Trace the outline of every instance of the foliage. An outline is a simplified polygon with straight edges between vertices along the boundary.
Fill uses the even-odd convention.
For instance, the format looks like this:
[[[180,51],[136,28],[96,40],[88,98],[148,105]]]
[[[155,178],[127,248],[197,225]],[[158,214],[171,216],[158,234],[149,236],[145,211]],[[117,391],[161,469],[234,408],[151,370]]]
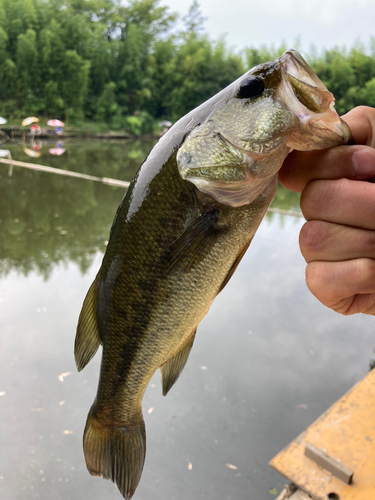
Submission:
[[[124,129],[134,134],[150,132],[158,121],[165,119],[174,121],[216,93],[254,65],[276,58],[287,48],[282,44],[278,46],[249,47],[238,54],[228,49],[224,40],[211,41],[207,36],[199,3],[194,0],[178,25],[178,16],[157,0],[0,0],[0,114],[15,119],[34,114],[63,119],[75,123],[89,120],[107,124],[112,129]],[[375,38],[371,38],[368,48],[358,43],[349,50],[338,47],[320,53],[313,47],[305,56],[326,85],[335,94],[337,110],[342,114],[358,104],[375,105]]]

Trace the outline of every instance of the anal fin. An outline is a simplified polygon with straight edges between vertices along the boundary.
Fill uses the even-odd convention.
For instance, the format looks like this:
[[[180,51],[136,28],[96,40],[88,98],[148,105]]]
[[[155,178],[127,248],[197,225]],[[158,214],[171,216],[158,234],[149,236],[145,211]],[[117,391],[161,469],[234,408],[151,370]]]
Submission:
[[[163,396],[166,396],[169,391],[179,377],[186,363],[193,345],[195,337],[196,329],[188,341],[176,355],[170,359],[162,366],[160,368],[162,383],[163,392]]]
[[[76,334],[74,352],[75,360],[78,371],[80,371],[85,367],[95,354],[101,343],[97,323],[97,318],[96,314],[97,308],[97,299],[98,277],[97,276],[89,289],[85,298],[79,318]]]

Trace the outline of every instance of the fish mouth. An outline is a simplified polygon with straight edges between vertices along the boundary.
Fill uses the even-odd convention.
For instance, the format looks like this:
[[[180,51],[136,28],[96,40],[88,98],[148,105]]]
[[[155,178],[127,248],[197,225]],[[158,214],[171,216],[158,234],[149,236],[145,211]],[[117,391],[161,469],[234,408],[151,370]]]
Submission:
[[[326,88],[319,78],[304,59],[299,52],[293,49],[290,49],[283,54],[279,59],[279,62],[283,72],[305,83],[322,89],[332,95]]]
[[[278,93],[285,106],[296,116],[299,122],[299,126],[287,143],[291,148],[300,150],[313,149],[323,149],[333,146],[346,144],[352,140],[352,135],[349,126],[339,116],[334,108],[335,98],[298,52],[292,49],[284,53],[279,59],[282,77],[282,81]]]

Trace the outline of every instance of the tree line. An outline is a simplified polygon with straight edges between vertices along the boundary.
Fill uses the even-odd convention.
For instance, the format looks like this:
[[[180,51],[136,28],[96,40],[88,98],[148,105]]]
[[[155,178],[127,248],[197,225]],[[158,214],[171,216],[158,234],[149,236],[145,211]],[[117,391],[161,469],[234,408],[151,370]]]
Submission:
[[[282,44],[278,47],[249,47],[237,52],[228,48],[224,39],[212,41],[205,32],[203,19],[198,2],[193,2],[184,17],[180,18],[158,0],[129,0],[125,3],[118,0],[0,0],[0,115],[9,119],[20,119],[30,115],[60,118],[72,124],[82,121],[95,121],[115,130],[123,129],[134,134],[151,132],[158,121],[165,119],[174,121],[219,91],[256,64],[278,57],[287,47]],[[358,43],[353,48],[337,47],[319,52],[313,47],[303,54],[323,81],[336,97],[336,109],[342,114],[360,103],[375,107],[375,38],[371,37],[367,47]]]

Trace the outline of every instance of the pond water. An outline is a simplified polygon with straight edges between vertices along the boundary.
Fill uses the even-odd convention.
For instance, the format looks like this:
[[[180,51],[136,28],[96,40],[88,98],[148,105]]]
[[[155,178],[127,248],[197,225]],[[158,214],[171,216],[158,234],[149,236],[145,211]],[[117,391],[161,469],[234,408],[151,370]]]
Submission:
[[[233,499],[272,499],[287,481],[268,466],[267,462],[368,372],[375,344],[373,317],[342,317],[324,307],[308,292],[304,280],[304,262],[298,250],[298,235],[303,218],[272,213],[267,215],[232,280],[217,298],[200,326],[189,360],[178,382],[166,398],[162,397],[158,373],[152,379],[143,401],[147,433],[147,454],[143,475],[134,500]],[[96,393],[100,361],[100,352],[79,375],[73,360],[73,347],[77,320],[84,297],[100,265],[114,214],[125,189],[15,167],[10,178],[7,165],[0,165],[0,412],[2,424],[0,434],[0,498],[6,500],[30,499],[109,500],[122,498],[113,483],[89,476],[85,466],[82,448],[82,436],[87,414]],[[18,145],[8,146],[14,159],[129,181],[152,146],[148,143],[82,141],[64,145],[66,152],[60,157],[52,157],[43,145],[40,158],[30,159]],[[298,196],[280,189],[274,202],[280,209],[298,210]]]

